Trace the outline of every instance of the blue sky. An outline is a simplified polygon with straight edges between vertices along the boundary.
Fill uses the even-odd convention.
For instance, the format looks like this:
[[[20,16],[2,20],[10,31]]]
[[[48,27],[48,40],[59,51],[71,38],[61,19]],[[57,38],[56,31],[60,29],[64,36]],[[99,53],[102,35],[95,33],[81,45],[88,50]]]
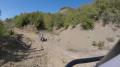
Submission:
[[[66,6],[69,7],[76,8],[81,6],[82,5],[87,4],[92,2],[94,0],[0,0],[0,9],[2,12],[1,18],[3,19],[7,18],[12,17],[23,12],[32,12],[36,11],[49,12],[53,13],[59,11],[59,9]]]

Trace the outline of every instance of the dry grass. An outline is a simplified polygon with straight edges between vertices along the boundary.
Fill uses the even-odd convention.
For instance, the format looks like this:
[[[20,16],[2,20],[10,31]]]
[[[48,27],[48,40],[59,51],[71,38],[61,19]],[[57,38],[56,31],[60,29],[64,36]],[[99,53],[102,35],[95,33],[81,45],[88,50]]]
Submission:
[[[98,41],[100,42],[93,41],[92,46],[96,47],[101,50],[104,48],[104,41]]]

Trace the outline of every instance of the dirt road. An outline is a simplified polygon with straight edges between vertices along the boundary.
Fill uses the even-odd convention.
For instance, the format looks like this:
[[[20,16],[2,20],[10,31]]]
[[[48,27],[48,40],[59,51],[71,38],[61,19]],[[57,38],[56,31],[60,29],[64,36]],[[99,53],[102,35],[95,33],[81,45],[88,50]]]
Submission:
[[[94,30],[84,31],[86,30],[80,30],[79,26],[74,29],[69,29],[62,32],[57,35],[46,32],[43,32],[48,41],[46,42],[41,42],[38,34],[28,31],[17,29],[15,29],[15,32],[19,34],[23,34],[25,38],[26,37],[30,38],[32,41],[32,46],[31,48],[36,50],[36,51],[31,53],[29,56],[37,56],[37,58],[30,58],[28,62],[28,60],[26,60],[20,62],[24,65],[27,65],[22,63],[24,62],[26,63],[30,66],[27,67],[33,67],[34,65],[38,65],[35,67],[65,67],[66,64],[75,59],[85,58],[92,57],[101,56],[107,54],[107,53],[111,47],[112,46],[116,43],[119,38],[120,29],[117,29],[115,32],[112,27],[113,26],[109,26],[103,27],[99,25],[101,24],[97,24]],[[93,41],[103,41],[105,42],[103,51],[98,49],[99,48],[94,47],[91,45]],[[95,62],[93,63],[85,64],[74,66],[77,67],[92,67],[97,63]],[[111,38],[113,39],[113,42],[110,42],[106,39]],[[38,57],[42,55],[40,54],[43,54],[42,57]],[[45,49],[43,50],[41,52],[41,49]],[[20,63],[19,61],[18,66]],[[102,36],[101,34],[102,32]]]

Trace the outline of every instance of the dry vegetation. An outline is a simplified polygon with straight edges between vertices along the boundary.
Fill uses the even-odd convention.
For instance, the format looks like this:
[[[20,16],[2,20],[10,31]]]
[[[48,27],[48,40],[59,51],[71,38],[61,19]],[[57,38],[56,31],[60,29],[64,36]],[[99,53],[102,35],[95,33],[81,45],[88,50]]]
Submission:
[[[104,48],[104,41],[98,41],[100,42],[93,41],[92,46],[96,47],[101,50]]]

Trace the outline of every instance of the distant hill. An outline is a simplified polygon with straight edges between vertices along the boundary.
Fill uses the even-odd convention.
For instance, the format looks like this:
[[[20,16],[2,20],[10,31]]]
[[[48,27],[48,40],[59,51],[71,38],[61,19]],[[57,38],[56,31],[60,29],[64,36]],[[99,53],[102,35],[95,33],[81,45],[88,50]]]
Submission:
[[[70,10],[74,10],[74,8],[66,7],[64,7],[60,9],[59,12],[62,13],[63,13]]]

